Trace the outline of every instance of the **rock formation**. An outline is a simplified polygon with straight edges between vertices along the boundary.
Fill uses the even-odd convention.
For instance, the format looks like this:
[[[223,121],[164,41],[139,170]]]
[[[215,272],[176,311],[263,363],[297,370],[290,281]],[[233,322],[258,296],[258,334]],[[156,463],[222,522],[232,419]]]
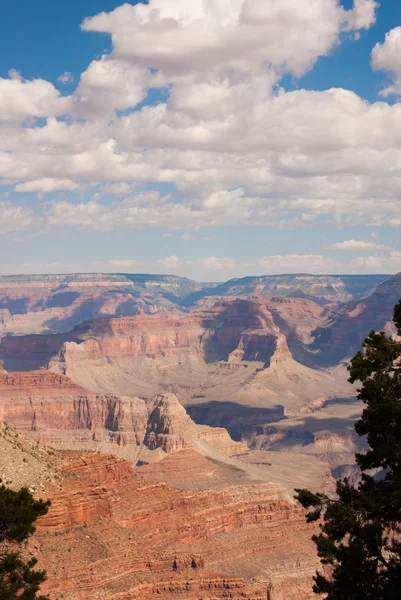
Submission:
[[[305,299],[283,298],[268,299],[255,297],[250,299],[221,300],[211,306],[185,314],[175,311],[150,315],[141,313],[133,317],[107,318],[79,324],[68,334],[5,337],[0,344],[0,356],[7,370],[15,366],[26,368],[47,364],[54,373],[66,376],[88,392],[74,402],[80,409],[80,420],[85,419],[90,405],[90,427],[83,427],[81,421],[74,421],[64,395],[62,414],[66,424],[63,432],[54,432],[50,416],[42,427],[39,423],[45,409],[38,409],[34,426],[40,440],[59,444],[74,440],[77,448],[94,449],[93,443],[104,451],[113,452],[113,444],[119,444],[118,455],[135,460],[149,460],[137,454],[137,448],[145,443],[147,450],[163,452],[183,446],[180,437],[163,438],[163,432],[146,434],[146,439],[139,436],[135,428],[124,425],[124,429],[103,423],[113,423],[117,413],[120,423],[146,420],[143,397],[148,404],[155,396],[173,394],[187,407],[191,417],[199,424],[226,428],[237,442],[244,437],[257,448],[268,447],[268,442],[254,442],[254,437],[263,433],[266,425],[297,416],[317,413],[331,397],[347,398],[354,394],[354,390],[346,381],[346,369],[342,366],[327,370],[316,370],[295,360],[293,356],[294,338],[301,345],[306,343],[325,311],[315,303]],[[345,464],[340,460],[329,461],[336,467]],[[228,449],[231,443],[228,437],[222,444]],[[310,436],[308,431],[303,441],[308,442]],[[215,446],[218,437],[214,431]]]
[[[175,396],[167,394],[146,400],[138,398],[103,395],[88,391],[73,382],[67,377],[43,370],[27,372],[0,374],[0,420],[6,422],[36,440],[56,448],[100,450],[112,452],[136,462],[140,460],[158,460],[166,454],[186,448],[194,447],[205,453],[216,450],[228,456],[241,453],[247,449],[246,443],[234,442],[223,427],[216,430],[209,427],[197,425],[193,422]]]
[[[336,365],[339,361],[349,359],[359,350],[363,340],[371,330],[379,331],[386,329],[391,330],[391,325],[394,306],[401,298],[401,273],[395,275],[380,285],[373,294],[361,302],[352,302],[344,304],[334,309],[328,314],[327,321],[313,332],[313,342],[309,349],[318,357],[320,365]]]
[[[208,302],[208,298],[259,295],[304,298],[308,298],[322,304],[343,302],[367,297],[387,277],[378,275],[354,276],[285,275],[261,277],[250,277],[219,284],[203,284],[184,278],[168,275],[76,274],[64,275],[33,275],[0,277],[0,336],[8,334],[18,335],[48,332],[61,332],[70,330],[73,326],[85,320],[110,316],[127,316],[137,314],[139,310],[149,313],[171,308],[186,309],[200,302]]]
[[[61,483],[47,494],[53,500],[49,513],[38,521],[38,530],[30,544],[30,550],[39,558],[41,567],[46,568],[49,578],[42,590],[54,600],[64,597],[70,600],[89,600],[103,596],[111,600],[135,599],[150,600],[160,596],[164,600],[196,600],[200,598],[242,600],[265,600],[268,588],[272,591],[271,600],[312,600],[311,579],[318,564],[313,544],[310,539],[310,527],[306,525],[303,511],[281,487],[271,484],[241,485],[198,491],[180,491],[132,469],[128,463],[107,456],[81,455],[65,460],[60,472]]]
[[[50,364],[51,370],[67,375],[80,385],[98,392],[145,396],[151,396],[165,391],[176,393],[184,403],[190,404],[195,399],[210,396],[221,401],[228,401],[235,394],[242,403],[261,405],[261,395],[265,397],[264,406],[277,401],[277,391],[291,404],[300,404],[321,395],[316,388],[325,389],[328,396],[350,393],[342,378],[339,385],[331,372],[328,377],[294,360],[289,342],[294,338],[307,340],[321,318],[322,308],[305,299],[283,299],[270,302],[260,298],[216,302],[213,306],[186,314],[176,312],[152,315],[141,314],[131,317],[95,320],[78,325],[69,333],[53,335],[7,337],[0,341],[0,357],[6,370],[23,370]],[[288,393],[293,390],[293,401]]]

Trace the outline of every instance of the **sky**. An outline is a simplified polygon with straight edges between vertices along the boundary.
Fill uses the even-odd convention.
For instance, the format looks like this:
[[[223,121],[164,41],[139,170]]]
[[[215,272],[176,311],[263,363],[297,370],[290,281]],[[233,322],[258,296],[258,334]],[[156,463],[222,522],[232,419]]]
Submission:
[[[395,273],[401,270],[401,0],[231,0],[153,0],[122,4],[114,0],[50,1],[15,0],[3,3],[0,27],[0,232],[1,274],[88,272],[170,273],[205,281],[220,281],[234,277],[280,273]]]

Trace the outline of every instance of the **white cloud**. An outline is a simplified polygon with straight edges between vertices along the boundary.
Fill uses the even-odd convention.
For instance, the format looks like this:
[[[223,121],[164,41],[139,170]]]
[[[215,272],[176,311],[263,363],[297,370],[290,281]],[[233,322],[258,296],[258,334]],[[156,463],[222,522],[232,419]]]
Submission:
[[[157,69],[173,78],[179,76],[188,76],[192,79],[201,73],[246,72],[263,69],[267,63],[277,70],[284,69],[298,75],[309,69],[319,56],[327,54],[338,41],[341,28],[356,29],[369,27],[375,21],[374,12],[376,4],[373,0],[356,0],[353,11],[344,11],[336,0],[299,0],[295,1],[271,0],[262,4],[259,0],[216,0],[212,1],[194,0],[187,2],[180,0],[150,0],[149,5],[139,4],[133,6],[125,4],[108,13],[104,12],[85,20],[82,26],[84,30],[111,34],[113,43],[113,56],[118,59],[129,61],[136,65]]]
[[[173,270],[173,271],[181,269],[183,265],[188,264],[188,261],[183,261],[176,256],[173,255],[168,257],[161,259],[155,262],[155,265],[160,269],[170,271],[168,270]]]
[[[400,222],[399,179],[401,172],[401,105],[369,104],[350,91],[335,89],[319,92],[301,90],[287,93],[274,87],[283,73],[304,74],[320,57],[328,54],[340,41],[344,31],[366,29],[374,22],[376,3],[372,0],[355,0],[353,10],[345,11],[336,0],[212,0],[151,0],[149,4],[126,5],[85,20],[83,30],[110,33],[113,43],[112,53],[92,62],[82,75],[73,97],[63,98],[51,83],[40,80],[26,82],[15,72],[10,80],[0,80],[0,120],[7,121],[0,135],[0,178],[13,183],[17,191],[51,194],[59,190],[90,190],[91,201],[53,201],[41,211],[48,225],[105,230],[154,227],[185,230],[236,224],[269,225],[284,228],[309,227],[316,223],[396,225]],[[178,192],[174,198],[134,195],[137,185],[166,182],[176,185]],[[169,96],[158,104],[131,112],[145,97],[149,88],[169,88]],[[14,123],[29,117],[48,117],[45,126],[17,127]],[[9,92],[3,107],[1,91],[5,81]],[[108,195],[122,198],[108,204],[101,201]],[[54,117],[68,111],[71,118],[61,121]]]
[[[63,84],[69,84],[73,83],[74,79],[74,78],[71,72],[66,71],[61,75],[58,77],[58,81]]]
[[[384,250],[388,248],[386,246],[377,244],[372,242],[361,240],[354,240],[353,239],[331,244],[329,247],[330,249],[352,251],[356,251],[375,250],[373,249],[380,250]]]
[[[71,180],[67,180],[52,178],[42,178],[44,179],[34,180],[16,185],[15,191],[20,192],[35,192],[42,194],[58,191],[75,191],[79,189],[79,185],[75,182]]]
[[[49,82],[41,79],[37,79],[30,81],[23,80],[16,71],[10,70],[10,79],[0,78],[0,123],[18,123],[29,117],[45,117],[59,115],[69,112],[71,108],[72,104],[70,99],[62,97],[56,88]]]
[[[227,271],[236,269],[239,267],[243,267],[247,264],[252,267],[252,263],[247,263],[236,261],[235,259],[227,257],[220,258],[218,257],[204,257],[206,258],[201,258],[195,261],[202,269],[214,271]]]
[[[392,75],[394,80],[394,84],[380,91],[381,95],[385,97],[394,94],[401,95],[401,27],[397,27],[386,33],[385,40],[382,44],[377,43],[373,49],[372,54],[372,67],[376,70],[384,70],[390,72]]]
[[[215,237],[217,236],[201,236],[193,234],[187,233],[185,233],[181,235],[181,239],[184,241],[211,241],[217,238]]]
[[[207,280],[217,279],[221,281],[233,276],[238,277],[252,275],[260,275],[295,273],[329,274],[348,273],[395,273],[401,271],[401,252],[395,251],[386,254],[357,257],[349,261],[335,261],[329,257],[321,255],[298,254],[274,255],[247,261],[234,259],[229,257],[202,257],[190,260],[184,259],[174,255],[155,260],[129,259],[96,260],[91,262],[78,264],[54,262],[46,263],[26,263],[21,265],[20,272],[29,273],[107,272],[117,272],[136,273],[140,272],[157,273],[170,273],[195,278],[202,276]],[[2,272],[8,272],[6,266]]]
[[[141,264],[140,261],[135,260],[131,259],[115,259],[107,261],[107,263],[103,263],[100,261],[95,261],[91,263],[96,268],[105,268],[105,264],[107,265],[105,270],[118,271],[131,272],[140,269]]]
[[[401,252],[397,251],[393,251],[386,255],[373,255],[365,257],[359,257],[350,261],[350,267],[354,272],[373,273],[396,273],[401,272]]]
[[[349,11],[347,17],[347,29],[351,30],[352,29],[357,30],[370,28],[376,22],[376,12],[380,5],[374,0],[354,0],[354,6],[353,10]]]
[[[159,87],[161,83],[161,78],[144,68],[105,55],[99,60],[93,61],[82,75],[77,90],[75,112],[80,116],[92,119],[96,116],[108,116],[117,110],[125,110],[136,106],[145,99],[150,87]]]

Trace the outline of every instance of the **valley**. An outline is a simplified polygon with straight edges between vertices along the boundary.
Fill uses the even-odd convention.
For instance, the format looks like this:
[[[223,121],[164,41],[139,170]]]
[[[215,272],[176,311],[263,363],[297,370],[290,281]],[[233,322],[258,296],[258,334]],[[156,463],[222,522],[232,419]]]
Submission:
[[[268,591],[270,600],[313,600],[310,581],[318,563],[302,509],[293,501],[294,488],[302,487],[334,494],[335,479],[345,475],[358,479],[353,455],[365,449],[365,441],[357,436],[353,426],[363,409],[347,379],[346,365],[371,328],[391,332],[392,307],[401,296],[401,276],[350,281],[313,276],[249,282],[211,286],[165,277],[103,275],[13,281],[17,287],[2,288],[3,326],[0,342],[0,421],[7,424],[0,431],[4,464],[0,465],[10,485],[24,485],[24,476],[36,494],[52,498],[52,509],[41,521],[32,543],[49,575],[50,599],[96,600],[103,589],[112,600],[165,598],[195,600],[201,597],[264,600]],[[74,555],[74,570],[67,575],[70,552]],[[52,327],[43,323],[51,313]]]

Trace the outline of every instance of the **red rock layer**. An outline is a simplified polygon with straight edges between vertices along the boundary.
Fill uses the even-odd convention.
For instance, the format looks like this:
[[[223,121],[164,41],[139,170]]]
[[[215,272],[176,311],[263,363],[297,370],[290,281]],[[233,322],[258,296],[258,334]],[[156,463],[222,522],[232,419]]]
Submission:
[[[226,430],[222,428],[215,430],[209,427],[198,426],[193,422],[175,396],[168,394],[162,395],[146,401],[140,398],[97,394],[76,385],[67,377],[43,370],[32,372],[0,374],[0,419],[36,440],[56,448],[75,450],[100,450],[104,452],[114,452],[135,462],[140,459],[141,450],[160,450],[169,453],[193,446],[198,440],[207,442],[226,455],[238,454],[246,450],[248,446],[233,441]]]
[[[60,361],[68,369],[68,361],[97,360],[105,356],[114,359],[124,357],[166,357],[176,355],[178,350],[184,350],[187,355],[202,356],[207,362],[219,360],[243,360],[268,362],[275,351],[278,330],[271,313],[265,301],[240,299],[233,301],[221,301],[205,311],[199,310],[187,315],[180,313],[165,315],[161,313],[151,316],[142,314],[132,317],[102,319],[79,324],[68,334],[8,337],[2,338],[0,346],[0,356],[7,369],[7,363],[18,363],[22,360],[39,361],[45,366],[51,358],[60,353]]]
[[[63,487],[51,494],[52,505],[48,514],[39,520],[37,533],[31,542],[43,568],[47,569],[49,579],[42,591],[53,600],[63,597],[72,600],[90,600],[101,597],[111,600],[154,600],[154,598],[192,600],[221,598],[259,600],[267,598],[268,589],[272,590],[270,600],[312,600],[311,579],[317,565],[310,529],[306,524],[303,511],[288,498],[283,490],[272,484],[248,485],[212,490],[179,492],[164,484],[151,481],[132,471],[130,465],[107,456],[93,455],[71,460],[63,469]]]
[[[0,374],[0,394],[17,390],[29,393],[30,390],[44,390],[48,389],[55,390],[82,390],[82,388],[65,376],[50,372],[44,369],[27,372],[16,372]]]

